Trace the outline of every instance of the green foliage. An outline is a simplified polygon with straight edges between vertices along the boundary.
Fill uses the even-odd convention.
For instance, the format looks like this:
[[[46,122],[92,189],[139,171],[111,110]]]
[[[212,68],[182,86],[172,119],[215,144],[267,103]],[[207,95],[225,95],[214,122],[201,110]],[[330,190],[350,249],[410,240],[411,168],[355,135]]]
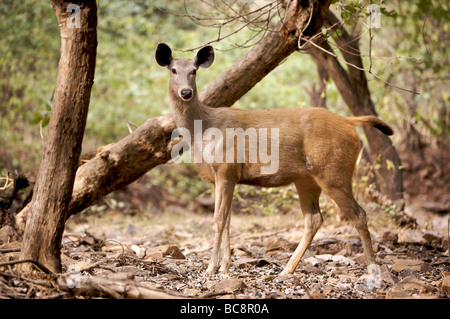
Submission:
[[[283,212],[289,212],[293,210],[299,210],[299,206],[298,195],[293,185],[277,188],[256,187],[244,185],[240,185],[235,189],[234,196],[235,200],[241,204],[241,212],[246,213],[254,213],[266,215]]]
[[[0,25],[0,130],[0,171],[8,167],[34,170],[41,156],[42,145],[39,124],[42,120],[44,125],[48,117],[37,117],[44,116],[48,110],[48,102],[51,98],[57,69],[59,46],[59,32],[51,5],[49,3],[43,4],[31,4],[31,1],[3,1],[0,5],[0,17],[2,21]],[[30,127],[31,121],[38,125]]]
[[[169,164],[161,165],[153,169],[149,172],[147,174],[150,180],[146,186],[149,188],[156,186],[163,186],[171,194],[180,199],[180,203],[187,202],[193,202],[201,194],[209,192],[211,188],[211,186],[201,180],[195,169],[195,164],[183,163],[185,164]]]
[[[128,134],[128,121],[140,126],[146,119],[172,111],[167,96],[168,77],[167,70],[158,66],[154,59],[154,52],[158,42],[166,42],[176,49],[175,56],[191,57],[195,53],[177,51],[198,47],[217,38],[218,29],[198,26],[188,18],[169,14],[168,11],[185,14],[185,3],[188,10],[217,17],[219,12],[198,1],[173,1],[118,0],[98,2],[98,46],[95,78],[83,147],[85,152],[120,139]],[[450,55],[448,49],[450,25],[446,6],[436,0],[396,1],[381,1],[335,0],[331,8],[339,13],[349,31],[361,31],[362,35],[359,40],[365,67],[373,60],[373,72],[400,87],[418,91],[418,96],[392,87],[368,75],[371,94],[381,118],[397,128],[413,125],[424,134],[448,140],[450,129],[448,81]],[[41,156],[46,125],[50,115],[59,57],[60,40],[59,30],[51,4],[46,1],[21,1],[3,0],[0,5],[0,136],[0,175],[5,175],[6,168],[22,171],[28,176],[36,174]],[[311,106],[305,89],[318,81],[316,66],[307,54],[296,53],[291,56],[236,103],[235,107],[248,109]],[[248,48],[233,48],[240,43],[244,43],[255,33],[247,27],[220,43],[213,43],[216,50],[216,60],[212,68],[199,72],[198,85],[200,91],[246,53]],[[191,165],[176,169],[154,169],[149,174],[154,185],[168,182],[168,187],[176,194],[193,198],[210,188],[201,181]],[[269,195],[258,204],[268,212],[297,205],[297,200],[291,188],[276,190],[262,190]],[[370,3],[379,4],[381,14],[381,28],[373,31],[372,51],[369,56],[369,36],[362,24],[368,17],[367,7]],[[349,113],[333,82],[327,83],[327,105],[334,112],[345,115]],[[244,199],[262,191],[249,187],[238,190],[237,196]]]
[[[154,2],[121,0],[110,2],[99,2],[98,17],[98,45],[95,77],[83,146],[85,152],[124,137],[128,132],[128,122],[140,125],[147,119],[172,111],[167,98],[168,71],[158,66],[154,59],[154,52],[158,42],[167,42],[177,50],[197,47],[216,38],[216,30],[211,28],[200,28],[187,18],[180,18],[157,8],[183,13],[183,1],[158,1]],[[0,144],[10,146],[1,151],[0,169],[7,167],[25,171],[27,175],[35,173],[40,160],[43,144],[41,133],[45,136],[45,127],[49,119],[59,57],[60,36],[55,16],[50,3],[27,0],[22,2],[5,1],[0,4],[0,16],[3,22],[0,26],[0,88],[2,92],[0,99],[1,129]],[[298,74],[308,73],[313,65],[306,57],[297,55],[283,64],[236,104],[236,107],[251,108],[294,107],[308,105],[308,96],[300,87],[308,85],[309,77],[298,78]],[[242,56],[249,49],[237,49],[225,52],[237,43],[243,43],[251,34],[251,30],[244,30],[235,36],[215,45],[217,52],[215,66],[198,74],[198,84],[200,91]],[[175,52],[177,56],[191,57],[195,53]]]

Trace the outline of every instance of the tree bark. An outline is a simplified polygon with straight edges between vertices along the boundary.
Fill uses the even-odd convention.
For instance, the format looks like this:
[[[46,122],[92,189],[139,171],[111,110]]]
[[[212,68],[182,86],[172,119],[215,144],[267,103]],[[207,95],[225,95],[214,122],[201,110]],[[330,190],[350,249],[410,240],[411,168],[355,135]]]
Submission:
[[[78,5],[80,9],[79,16],[79,25],[68,20],[73,13],[67,10],[71,3],[53,0],[52,5],[57,18],[61,33],[61,55],[59,63],[53,105],[41,162],[32,200],[29,207],[29,215],[24,234],[21,255],[21,259],[32,259],[40,262],[52,271],[57,272],[61,271],[60,251],[61,241],[70,201],[86,122],[92,85],[94,77],[97,40],[97,12],[96,1],[80,1]],[[31,269],[29,265],[22,270],[27,271]]]
[[[315,62],[325,67],[329,75],[334,81],[342,97],[354,115],[378,115],[372,102],[365,72],[349,65],[348,72],[342,67],[337,58],[313,46],[309,46],[308,51],[313,57]],[[400,159],[391,141],[386,135],[371,127],[364,126],[363,128],[369,144],[369,155],[373,164],[379,164],[379,169],[374,170],[380,191],[390,199],[402,206],[403,196],[403,182]],[[336,38],[336,42],[341,51],[346,62],[363,69],[363,65],[357,39],[349,34],[339,23],[334,29],[340,28],[342,34]],[[326,39],[322,38],[315,43],[328,52],[334,52]],[[328,17],[325,24],[330,27],[340,22],[332,12],[328,12]]]
[[[171,157],[171,149],[175,143],[170,141],[171,132],[176,128],[172,113],[155,118],[147,120],[142,126],[126,137],[81,166],[77,173],[68,215],[71,215],[81,211],[103,196],[134,181],[156,166],[167,162]],[[242,58],[221,75],[200,94],[202,102],[213,107],[230,106],[240,98],[281,62],[297,49],[297,41],[300,30],[304,30],[304,34],[313,34],[322,27],[331,0],[322,0],[313,2],[311,6],[308,1],[290,1],[290,6],[287,10],[286,18],[278,26],[278,32],[271,32],[257,44]],[[29,207],[27,207],[16,216],[16,228],[20,234],[24,226],[28,215]],[[313,9],[311,20],[308,25],[311,9]]]
[[[90,297],[94,296],[121,299],[189,299],[189,296],[175,292],[167,292],[149,288],[134,280],[133,275],[126,273],[116,273],[113,279],[95,276],[79,276],[75,283],[76,287],[68,287],[67,278],[57,278],[57,286],[63,291],[71,292],[75,295],[84,295]]]

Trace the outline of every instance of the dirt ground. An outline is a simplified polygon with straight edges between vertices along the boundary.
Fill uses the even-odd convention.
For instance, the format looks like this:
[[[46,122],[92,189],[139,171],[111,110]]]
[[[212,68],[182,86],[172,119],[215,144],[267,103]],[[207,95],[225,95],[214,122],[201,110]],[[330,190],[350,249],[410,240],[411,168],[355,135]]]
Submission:
[[[368,268],[365,264],[361,244],[356,232],[347,222],[338,220],[334,214],[325,214],[325,221],[294,274],[282,277],[278,276],[301,238],[303,230],[303,219],[300,213],[274,214],[263,216],[243,214],[233,214],[231,226],[232,264],[228,278],[221,275],[209,277],[203,275],[208,263],[212,242],[212,214],[203,212],[192,212],[173,205],[167,212],[150,215],[142,213],[125,213],[119,209],[114,210],[107,208],[100,213],[87,212],[69,220],[63,240],[62,258],[64,273],[55,280],[36,271],[36,278],[24,280],[9,266],[0,267],[0,295],[5,298],[75,298],[98,297],[131,298],[125,291],[110,286],[113,281],[139,287],[148,292],[165,292],[175,297],[192,298],[283,299],[319,299],[450,298],[450,265],[447,233],[421,229],[396,228],[385,221],[381,222],[376,216],[369,216],[369,223],[379,266]],[[1,260],[16,260],[18,255],[17,243],[2,244],[0,250]],[[100,280],[98,289],[92,289],[92,280]],[[83,289],[83,285],[90,285],[89,289]]]
[[[31,274],[20,274],[17,269],[21,242],[12,240],[0,243],[0,298],[72,299],[77,298],[190,298],[257,300],[278,299],[450,299],[450,285],[449,229],[450,225],[448,172],[450,163],[440,167],[430,153],[420,164],[414,165],[404,157],[406,207],[403,213],[398,214],[358,193],[357,197],[365,208],[378,264],[367,268],[360,240],[355,230],[346,220],[342,220],[334,204],[325,196],[320,197],[324,223],[293,275],[279,276],[303,234],[303,219],[296,199],[289,198],[289,192],[274,193],[269,197],[256,191],[259,196],[248,196],[253,190],[235,194],[231,224],[232,263],[228,277],[218,275],[207,277],[203,275],[208,265],[213,239],[213,201],[210,197],[188,198],[172,193],[158,182],[149,187],[149,178],[143,178],[121,190],[107,196],[85,211],[72,217],[67,224],[63,238],[61,256],[64,273],[54,275],[36,264],[36,271]],[[184,189],[187,193],[192,185],[175,185],[172,189]],[[171,176],[161,175],[167,186]],[[284,202],[290,202],[285,206],[279,206]],[[173,172],[174,166],[167,170]]]

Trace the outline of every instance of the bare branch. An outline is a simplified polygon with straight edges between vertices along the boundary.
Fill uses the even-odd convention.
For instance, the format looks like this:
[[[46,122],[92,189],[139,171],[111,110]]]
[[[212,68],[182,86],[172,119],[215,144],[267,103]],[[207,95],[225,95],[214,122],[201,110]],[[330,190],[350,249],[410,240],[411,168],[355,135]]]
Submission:
[[[197,47],[183,50],[174,49],[175,51],[184,52],[189,52],[197,50],[205,45],[219,42],[230,37],[247,28],[256,33],[243,43],[235,46],[231,49],[238,47],[248,47],[253,40],[259,37],[258,41],[263,38],[267,32],[275,32],[275,29],[270,30],[270,23],[275,15],[271,13],[276,9],[279,11],[279,6],[281,6],[281,0],[276,0],[268,3],[262,6],[257,5],[253,10],[247,10],[244,5],[239,8],[234,8],[232,3],[221,0],[220,2],[226,9],[222,9],[216,2],[201,1],[206,4],[214,10],[221,13],[220,17],[210,16],[199,16],[189,11],[186,1],[184,1],[184,13],[180,13],[174,12],[155,6],[160,11],[180,17],[187,18],[197,25],[204,27],[212,27],[218,29],[217,37]],[[222,32],[226,28],[231,27],[237,25],[233,30],[227,33]]]

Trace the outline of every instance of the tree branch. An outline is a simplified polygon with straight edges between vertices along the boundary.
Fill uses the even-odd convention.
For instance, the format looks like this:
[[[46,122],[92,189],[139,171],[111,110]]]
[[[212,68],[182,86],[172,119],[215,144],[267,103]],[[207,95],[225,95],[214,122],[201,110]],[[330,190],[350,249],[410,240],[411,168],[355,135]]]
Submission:
[[[165,163],[171,159],[171,151],[176,142],[170,140],[172,132],[176,127],[173,115],[169,113],[156,118],[150,119],[126,137],[102,152],[87,162],[78,169],[68,212],[69,216],[77,213],[88,207],[101,197],[134,181],[156,166]],[[307,9],[301,6],[301,1],[292,0],[287,12],[287,18],[283,24],[279,24],[279,31],[269,33],[243,57],[222,74],[201,93],[200,97],[203,103],[213,107],[230,106],[247,92],[294,51],[296,50],[299,32],[308,21],[310,13]],[[331,0],[314,1],[314,12],[313,17],[305,33],[311,30],[315,31],[320,28]],[[16,217],[16,228],[19,233],[23,232],[29,208],[27,205]]]

